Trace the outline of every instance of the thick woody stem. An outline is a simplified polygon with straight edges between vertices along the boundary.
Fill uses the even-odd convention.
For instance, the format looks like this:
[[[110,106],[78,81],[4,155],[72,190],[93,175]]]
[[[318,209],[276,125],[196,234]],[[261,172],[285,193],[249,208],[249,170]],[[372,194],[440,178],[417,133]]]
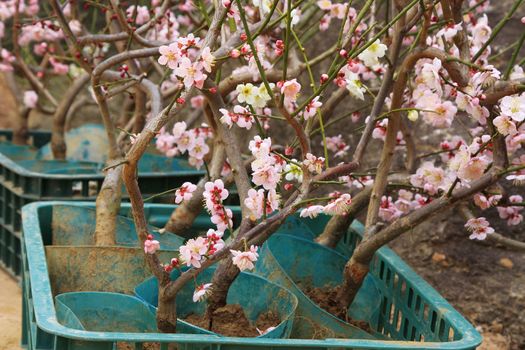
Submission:
[[[53,118],[53,122],[51,140],[51,148],[54,159],[64,160],[67,152],[64,134],[65,132],[65,125],[68,113],[75,100],[80,92],[90,80],[89,74],[83,74],[75,80],[75,82],[71,85],[58,105]]]
[[[243,161],[239,147],[238,137],[220,121],[220,115],[219,109],[226,107],[220,93],[210,93],[209,88],[215,86],[208,83],[204,91],[205,96],[216,120],[217,137],[223,140],[225,149],[239,195],[242,215],[243,215],[238,235],[233,239],[237,242],[240,241],[251,226],[251,222],[249,216],[249,209],[246,205],[245,201],[248,191],[251,187],[251,183]],[[214,310],[226,304],[227,293],[231,285],[239,273],[238,268],[231,263],[231,259],[227,259],[221,263],[214,274],[212,282],[214,289],[212,294],[208,300],[208,315],[212,315]]]
[[[367,205],[372,191],[372,187],[367,187],[352,198],[352,203],[348,209],[347,213],[344,215],[335,216],[331,218],[321,235],[317,237],[316,241],[320,244],[331,248],[335,248],[340,240],[347,231],[349,227],[356,217]]]
[[[397,23],[394,29],[393,40],[389,54],[389,60],[392,64],[388,66],[382,80],[380,89],[374,101],[374,104],[370,113],[369,119],[362,134],[354,153],[353,160],[354,162],[361,163],[362,159],[376,123],[375,120],[383,108],[386,98],[389,94],[392,88],[392,83],[395,70],[399,56],[404,30],[404,26],[403,23]]]
[[[121,177],[122,169],[121,165],[108,170],[103,183],[96,200],[96,226],[94,235],[95,245],[100,246],[111,246],[116,244],[116,218],[120,209],[122,181]]]
[[[165,298],[164,295],[166,295],[165,290],[165,286],[159,285],[159,296],[157,314],[156,318],[157,320],[157,328],[164,333],[176,333],[177,327],[176,328],[177,322],[176,297],[170,298]]]
[[[134,220],[138,237],[142,247],[148,235],[146,219],[144,212],[144,205],[137,179],[137,168],[139,160],[146,150],[150,142],[160,130],[175,114],[179,110],[180,104],[176,107],[172,104],[160,113],[155,115],[147,124],[128,153],[126,158],[127,162],[123,170],[123,178],[130,198]],[[159,288],[159,308],[162,303],[163,307],[161,314],[157,313],[158,326],[161,331],[170,332],[176,330],[176,321],[175,298],[178,291],[184,286],[187,281],[183,279],[184,274],[175,281],[170,281],[169,274],[164,271],[156,254],[145,254],[147,264],[150,270],[158,280]],[[208,33],[203,42],[202,48],[209,47],[213,47],[220,33],[221,24],[226,15],[226,11],[223,7],[215,11],[214,17]],[[184,96],[191,95],[194,89],[192,89]],[[168,302],[172,302],[170,309]],[[238,42],[238,37],[234,42]]]
[[[433,48],[427,48],[423,50],[418,50],[406,57],[401,67],[393,88],[393,94],[391,108],[391,112],[387,128],[387,132],[374,184],[370,202],[368,209],[366,223],[367,230],[377,222],[380,202],[386,188],[388,176],[397,142],[397,133],[400,128],[401,122],[401,112],[398,111],[402,107],[404,90],[407,84],[409,73],[420,58],[439,58],[452,79],[460,86],[465,86],[469,78],[462,75],[462,70],[458,63],[448,60],[449,56],[441,50]]]
[[[389,225],[373,235],[366,235],[362,241],[356,248],[351,258],[345,267],[343,278],[344,279],[340,293],[339,298],[343,308],[346,309],[350,306],[363,282],[369,267],[369,265],[376,251],[394,239],[435,215],[443,211],[452,207],[458,203],[489,187],[502,178],[505,174],[506,163],[503,157],[496,157],[506,151],[504,142],[498,142],[504,138],[499,134],[495,137],[494,148],[495,157],[491,169],[477,180],[468,185],[455,190],[448,196],[443,196],[401,218],[397,219]],[[376,224],[373,228],[377,228]]]

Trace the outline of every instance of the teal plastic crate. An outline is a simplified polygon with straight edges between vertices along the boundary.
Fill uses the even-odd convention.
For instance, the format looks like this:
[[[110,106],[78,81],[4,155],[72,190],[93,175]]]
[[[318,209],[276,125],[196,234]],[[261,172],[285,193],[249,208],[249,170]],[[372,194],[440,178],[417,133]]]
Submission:
[[[80,201],[94,201],[104,179],[102,172],[103,165],[98,163],[78,161],[68,161],[42,160],[38,159],[38,149],[50,141],[51,136],[50,132],[36,131],[30,131],[28,141],[30,145],[24,146],[11,144],[12,131],[0,130],[0,268],[5,269],[11,276],[19,278],[21,271],[21,243],[20,236],[21,222],[20,213],[23,205],[36,201],[50,201],[57,200]],[[204,174],[203,170],[199,171],[190,166],[183,158],[167,158],[163,156],[151,154],[146,154],[139,163],[139,185],[145,197],[178,187],[187,180],[195,184]]]
[[[384,335],[390,340],[364,339],[328,339],[320,340],[298,339],[274,339],[222,337],[210,335],[113,332],[94,332],[78,330],[62,326],[57,319],[46,259],[44,242],[49,242],[53,206],[66,204],[58,202],[31,203],[22,209],[24,234],[23,255],[23,326],[22,342],[29,349],[117,349],[117,344],[123,342],[134,343],[136,349],[142,349],[143,343],[160,342],[163,349],[167,349],[168,343],[177,343],[182,350],[204,349],[217,350],[225,347],[237,349],[355,349],[424,350],[438,349],[461,350],[474,350],[481,342],[481,335],[455,309],[387,247],[380,249],[372,262],[371,271],[380,294],[379,317],[375,331]],[[160,226],[167,220],[174,207],[168,205],[146,204],[145,213],[150,224]],[[350,253],[362,235],[363,227],[356,223],[345,237],[343,244]],[[129,205],[124,204],[122,215],[129,215]],[[94,207],[92,203],[79,203],[75,205]],[[311,222],[318,231],[320,221]]]

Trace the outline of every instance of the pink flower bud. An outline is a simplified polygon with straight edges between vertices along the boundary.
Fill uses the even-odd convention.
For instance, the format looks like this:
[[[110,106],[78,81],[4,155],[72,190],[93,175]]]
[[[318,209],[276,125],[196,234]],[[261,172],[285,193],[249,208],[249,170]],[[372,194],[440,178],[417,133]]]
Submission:
[[[326,74],[322,74],[320,80],[321,84],[324,84],[329,78],[330,77]]]
[[[342,49],[339,51],[339,55],[342,57],[346,58],[348,53],[347,52],[346,50]]]
[[[238,49],[234,49],[230,51],[230,57],[234,58],[238,58],[240,55],[240,51]]]

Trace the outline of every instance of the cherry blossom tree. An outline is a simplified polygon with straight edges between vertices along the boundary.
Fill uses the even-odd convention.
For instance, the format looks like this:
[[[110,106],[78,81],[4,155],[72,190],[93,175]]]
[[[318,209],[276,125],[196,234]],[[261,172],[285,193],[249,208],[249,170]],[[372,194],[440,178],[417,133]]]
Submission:
[[[500,62],[490,48],[509,21],[521,26],[516,14],[524,0],[516,0],[505,17],[491,29],[487,15],[489,0],[411,0],[339,2],[329,0],[265,1],[136,1],[133,5],[118,0],[78,2],[51,0],[48,7],[38,9],[38,2],[10,1],[0,3],[1,24],[14,23],[13,34],[22,28],[18,42],[38,37],[33,51],[44,53],[51,44],[64,52],[49,56],[45,62],[59,72],[67,60],[80,74],[65,97],[70,102],[88,82],[107,130],[110,148],[106,179],[97,203],[99,232],[111,232],[111,220],[119,210],[121,181],[127,187],[138,236],[149,268],[159,282],[158,327],[162,332],[176,332],[176,297],[181,288],[209,266],[219,263],[211,282],[195,286],[194,302],[208,302],[208,315],[225,304],[228,291],[239,272],[256,267],[259,247],[294,213],[311,219],[321,214],[333,216],[316,241],[334,248],[357,215],[364,214],[365,234],[344,269],[344,279],[337,301],[344,310],[351,304],[378,249],[438,213],[455,207],[465,219],[465,239],[496,241],[523,250],[525,245],[496,233],[484,211],[493,208],[507,225],[521,225],[525,176],[525,76],[519,56],[525,34],[512,46],[509,60]],[[173,191],[177,206],[163,230],[185,236],[203,207],[209,214],[214,227],[201,235],[189,238],[170,261],[161,261],[156,252],[163,247],[148,233],[143,200],[137,181],[137,164],[152,142],[166,157],[185,156],[192,165],[207,172],[197,184],[186,183]],[[132,93],[134,113],[125,132],[118,134],[110,107],[113,96]],[[232,210],[225,205],[234,184],[238,194],[242,213],[241,222],[234,222]],[[38,105],[39,97],[49,94],[37,86],[23,95],[27,107]],[[19,48],[2,51],[1,69],[13,69]],[[88,29],[89,17],[102,14],[104,24]],[[20,23],[16,15],[25,12],[36,24]],[[328,49],[315,50],[319,40],[330,45]],[[180,269],[180,277],[171,281],[170,271]],[[106,234],[98,236],[106,244],[112,243]],[[91,15],[79,16],[79,5]]]

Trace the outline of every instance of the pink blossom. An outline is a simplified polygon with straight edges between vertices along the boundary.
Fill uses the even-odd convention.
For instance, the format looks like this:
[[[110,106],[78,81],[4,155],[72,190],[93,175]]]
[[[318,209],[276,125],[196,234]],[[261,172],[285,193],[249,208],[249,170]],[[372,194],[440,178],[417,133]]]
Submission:
[[[204,96],[200,95],[192,97],[190,101],[192,108],[196,109],[201,108],[203,108],[205,99],[204,100]]]
[[[38,100],[38,96],[36,92],[32,90],[30,90],[24,92],[23,102],[26,107],[32,109],[36,107],[37,105]]]
[[[292,79],[283,83],[281,88],[281,92],[284,96],[285,99],[291,102],[295,102],[298,94],[301,89],[301,85],[298,83],[296,79]]]
[[[525,120],[525,92],[520,95],[508,96],[503,97],[500,101],[500,107],[503,114],[508,116],[514,120],[518,122]]]
[[[189,239],[184,246],[179,247],[180,256],[183,262],[188,266],[193,266],[200,269],[203,256],[208,252],[207,240],[202,237],[198,237],[195,239]]]
[[[321,173],[322,169],[324,166],[325,158],[321,157],[317,157],[310,153],[306,153],[306,159],[303,161],[303,165],[306,166],[311,173],[317,174]]]
[[[198,285],[195,290],[193,296],[193,302],[198,302],[203,301],[206,297],[211,291],[212,283],[205,283],[207,284]]]
[[[313,218],[317,217],[319,214],[323,212],[324,208],[322,205],[311,205],[301,210],[300,217],[304,217]]]
[[[381,200],[379,212],[379,217],[383,220],[389,222],[387,221],[392,221],[400,216],[404,213],[398,209],[394,204],[391,197],[383,196]]]
[[[413,197],[413,193],[409,191],[401,189],[398,193],[399,197],[398,198],[394,204],[395,206],[401,213],[406,214],[411,210],[413,206],[412,201]]]
[[[183,78],[184,86],[188,89],[194,85],[198,88],[201,89],[203,85],[204,81],[208,76],[202,72],[203,66],[201,62],[192,63],[188,57],[182,57],[179,62],[178,67],[174,69],[174,72],[178,77]]]
[[[131,7],[130,5],[126,11],[126,14],[127,18],[131,20],[135,19],[135,23],[138,25],[142,25],[150,20],[150,15],[147,6],[138,6],[135,11],[135,7],[133,4]]]
[[[158,60],[158,63],[162,65],[167,65],[171,69],[177,69],[178,61],[180,56],[180,52],[177,43],[173,43],[168,46],[164,45],[159,47],[159,52],[161,55]]]
[[[461,24],[449,24],[444,27],[444,28],[437,32],[436,36],[439,37],[444,37],[446,41],[451,41],[457,33],[461,28]]]
[[[213,211],[213,215],[211,217],[211,222],[217,226],[217,230],[223,232],[229,229],[233,226],[233,222],[232,220],[233,214],[231,210],[232,209],[222,207],[221,206],[222,210],[215,210]]]
[[[513,136],[513,135],[517,134],[517,130],[516,125],[509,117],[503,115],[495,118],[494,117],[493,123],[496,127],[499,133],[505,136],[509,135]]]
[[[212,255],[217,251],[221,250],[225,245],[225,243],[222,238],[224,234],[222,231],[215,230],[213,229],[209,229],[206,234],[208,242],[210,246],[208,253]]]
[[[473,233],[468,237],[471,239],[483,240],[490,234],[494,233],[494,229],[490,225],[488,221],[484,217],[475,218],[469,219],[465,225],[466,229]]]
[[[458,177],[462,180],[471,181],[475,180],[481,177],[487,168],[490,163],[483,157],[474,157],[469,160],[461,166],[457,173]]]
[[[322,103],[318,101],[320,96],[316,96],[313,100],[309,102],[304,111],[302,115],[305,120],[307,120],[315,116],[317,112],[317,109],[322,106]]]
[[[275,189],[280,180],[281,176],[280,172],[278,170],[275,166],[271,165],[266,165],[257,170],[253,172],[252,176],[252,180],[255,185],[262,186],[267,190],[271,189]]]
[[[180,204],[183,201],[187,201],[191,199],[193,195],[192,193],[196,190],[197,186],[189,182],[185,182],[180,188],[176,190],[175,195],[176,195],[175,202],[176,204]]]
[[[507,207],[497,207],[498,212],[501,219],[507,220],[507,225],[511,226],[520,224],[523,221],[523,217],[519,212],[522,208],[514,206],[509,206]]]
[[[350,146],[349,147],[343,139],[343,138],[341,134],[339,134],[339,135],[331,137],[327,137],[326,139],[326,143],[327,149],[333,152],[335,152],[335,157],[342,157],[346,155],[348,150],[349,150]]]
[[[262,217],[264,212],[264,205],[265,197],[263,189],[256,190],[252,188],[248,191],[247,196],[244,202],[246,206],[250,211],[250,219],[253,221],[258,219]]]
[[[213,182],[206,182],[205,186],[205,190],[203,194],[204,198],[208,201],[213,203],[217,203],[221,202],[227,198],[229,194],[228,190],[224,188],[224,182],[220,179],[218,179]]]
[[[322,10],[325,11],[330,11],[332,6],[332,2],[329,0],[318,0],[317,3],[318,7]]]
[[[244,251],[246,252],[235,250],[230,250],[233,256],[232,259],[233,264],[238,267],[240,271],[251,270],[255,269],[254,262],[256,262],[259,256],[257,252],[258,248],[257,246],[251,245],[249,251]]]
[[[144,250],[146,254],[154,254],[156,251],[160,249],[160,245],[159,241],[151,239],[147,239],[144,243]]]
[[[484,194],[478,193],[474,195],[474,203],[480,208],[484,210],[489,208],[492,206],[497,204],[502,197],[501,195],[494,195],[490,196],[487,198]]]
[[[210,149],[203,137],[197,137],[195,141],[192,148],[190,149],[188,153],[190,157],[196,158],[198,160],[203,160],[205,155],[208,154],[208,153]]]
[[[201,57],[202,64],[204,69],[209,73],[211,72],[213,67],[215,63],[215,58],[212,53],[211,55],[210,49],[211,48],[207,47],[202,50]]]
[[[324,207],[323,212],[328,215],[345,215],[352,201],[351,198],[350,194],[345,193],[340,196],[333,201],[329,203]]]

